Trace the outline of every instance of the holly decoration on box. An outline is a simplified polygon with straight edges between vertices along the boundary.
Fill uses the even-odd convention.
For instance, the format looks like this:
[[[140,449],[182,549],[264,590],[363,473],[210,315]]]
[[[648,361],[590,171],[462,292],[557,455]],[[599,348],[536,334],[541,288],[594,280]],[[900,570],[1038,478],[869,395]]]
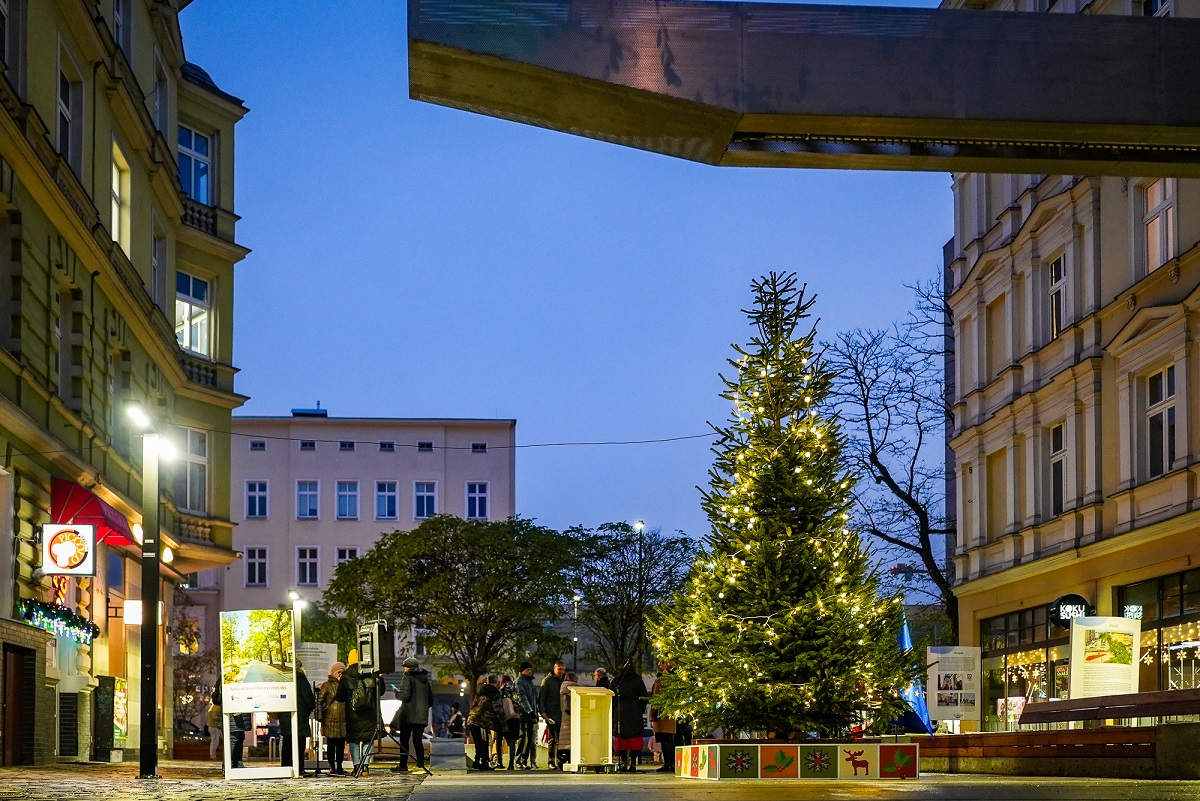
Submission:
[[[675,661],[675,671],[663,674],[655,704],[667,714],[693,718],[697,729],[801,736],[813,732],[828,736],[844,735],[853,724],[881,729],[907,709],[900,692],[921,673],[921,660],[896,646],[902,622],[902,596],[883,597],[873,561],[849,523],[855,483],[843,455],[844,439],[837,417],[826,413],[832,377],[816,345],[815,328],[800,331],[814,303],[794,275],[772,273],[752,283],[755,304],[746,313],[755,333],[746,347],[736,347],[722,396],[733,405],[729,423],[716,427],[715,459],[702,501],[712,529],[685,586],[651,623],[652,639],[661,659]]]
[[[763,771],[772,773],[780,773],[788,769],[795,762],[795,758],[790,756],[781,749],[776,752],[773,764],[763,765]]]

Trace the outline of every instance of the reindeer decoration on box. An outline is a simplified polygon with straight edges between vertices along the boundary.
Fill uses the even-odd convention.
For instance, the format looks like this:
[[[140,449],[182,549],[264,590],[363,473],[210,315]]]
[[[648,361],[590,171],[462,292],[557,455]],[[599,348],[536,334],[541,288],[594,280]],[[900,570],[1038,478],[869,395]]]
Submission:
[[[857,776],[860,768],[868,775],[870,771],[869,760],[857,759],[864,754],[865,750],[853,751],[843,749],[847,756],[845,760],[851,764],[854,770],[854,776]]]

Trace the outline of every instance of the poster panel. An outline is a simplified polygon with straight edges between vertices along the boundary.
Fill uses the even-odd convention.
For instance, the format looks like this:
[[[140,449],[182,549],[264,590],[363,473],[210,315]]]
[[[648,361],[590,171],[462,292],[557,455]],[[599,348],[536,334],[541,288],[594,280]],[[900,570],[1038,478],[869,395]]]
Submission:
[[[296,711],[294,671],[293,611],[289,609],[221,611],[221,671],[223,686],[223,713]]]
[[[319,683],[325,681],[329,673],[329,669],[337,659],[338,646],[336,644],[304,641],[297,644],[295,648],[298,660],[310,681]]]
[[[1070,634],[1070,698],[1075,699],[1109,695],[1138,693],[1141,628],[1141,620],[1118,617],[1077,617],[1072,620]]]
[[[930,720],[980,720],[980,705],[981,648],[965,646],[940,646],[927,649],[928,669],[926,695]]]

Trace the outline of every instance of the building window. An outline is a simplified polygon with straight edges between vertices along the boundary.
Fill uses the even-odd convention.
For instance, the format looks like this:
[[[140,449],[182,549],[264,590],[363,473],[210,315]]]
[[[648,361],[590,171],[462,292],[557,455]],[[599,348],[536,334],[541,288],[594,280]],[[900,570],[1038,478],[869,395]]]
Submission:
[[[297,547],[297,560],[296,583],[300,586],[314,586],[318,584],[319,549],[315,547],[302,547]]]
[[[376,519],[387,520],[396,519],[398,515],[398,500],[397,481],[376,481]]]
[[[206,357],[210,354],[209,320],[210,316],[210,285],[208,281],[182,272],[177,272],[176,288],[177,286],[175,325],[177,340],[181,348]]]
[[[180,177],[184,192],[191,199],[207,205],[211,205],[210,175],[212,162],[211,147],[211,138],[181,124],[178,128],[178,161]]]
[[[151,266],[150,285],[149,290],[152,300],[156,306],[162,306],[164,290],[166,283],[165,279],[167,263],[167,241],[166,236],[156,216],[152,220],[152,235],[150,260]]]
[[[9,0],[0,0],[0,59],[7,64],[9,57],[8,37],[11,24],[11,20],[9,4]]]
[[[1174,367],[1170,366],[1151,375],[1147,380],[1147,431],[1148,453],[1148,476],[1152,478],[1162,475],[1170,470],[1175,458],[1175,380]]]
[[[78,176],[81,172],[82,158],[82,85],[73,66],[64,53],[60,53],[60,67],[58,75],[56,139],[59,154],[64,158]]]
[[[316,442],[312,440],[301,440],[299,443],[299,451],[316,451]]]
[[[335,554],[335,567],[339,566],[344,563],[358,558],[358,547],[337,547]]]
[[[180,509],[199,514],[207,514],[207,432],[183,427],[176,427],[179,448],[178,461],[175,467],[175,503]]]
[[[129,255],[130,239],[130,166],[115,141],[112,146],[112,162],[110,195],[111,205],[111,220],[110,218],[112,240],[118,244],[127,255]]]
[[[128,59],[132,61],[131,36],[132,22],[131,18],[129,0],[113,0],[113,34],[115,42],[123,51]]]
[[[1066,283],[1065,256],[1060,256],[1049,264],[1049,331],[1051,339],[1057,338],[1064,328],[1066,319],[1065,311],[1066,293]]]
[[[414,482],[414,519],[426,519],[436,515],[436,482]]]
[[[358,520],[358,481],[338,481],[336,486],[337,502],[337,518],[345,520]]]
[[[297,519],[319,519],[319,481],[302,480],[297,482]]]
[[[1057,424],[1050,429],[1050,509],[1052,517],[1062,513],[1064,509],[1066,482],[1065,470],[1066,466],[1065,424]]]
[[[349,451],[355,451],[355,441],[339,441],[339,450],[344,452]]]
[[[380,441],[379,444],[379,452],[386,452],[390,453],[395,452],[395,441]]]
[[[471,452],[475,454],[486,454],[488,449],[487,443],[472,443],[471,448]]]
[[[264,547],[248,547],[245,552],[245,587],[266,587],[268,583],[268,549]]]
[[[246,517],[249,519],[253,518],[264,519],[268,518],[268,482],[264,480],[251,480],[246,482]]]
[[[152,113],[156,128],[160,132],[166,130],[168,112],[169,108],[169,82],[166,69],[160,57],[156,53],[155,60],[155,81],[152,91]]]
[[[266,451],[266,440],[250,440],[249,445],[249,450],[253,452],[259,452]]]
[[[1144,237],[1145,237],[1145,264],[1147,273],[1156,269],[1174,256],[1175,226],[1175,216],[1173,183],[1171,179],[1160,178],[1147,184],[1142,188]]]
[[[486,520],[488,516],[488,484],[485,482],[467,483],[467,501],[466,518],[473,520]]]
[[[433,443],[429,441],[421,441],[417,443],[417,448],[418,452],[433,452]]]

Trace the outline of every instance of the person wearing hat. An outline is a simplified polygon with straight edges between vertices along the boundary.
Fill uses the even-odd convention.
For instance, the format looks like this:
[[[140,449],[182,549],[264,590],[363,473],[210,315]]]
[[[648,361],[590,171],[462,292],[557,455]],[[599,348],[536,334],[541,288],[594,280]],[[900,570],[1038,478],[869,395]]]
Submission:
[[[349,654],[346,668],[339,683],[336,699],[345,704],[346,728],[351,758],[357,769],[361,763],[362,771],[358,774],[363,777],[369,777],[369,767],[373,754],[368,746],[373,740],[377,726],[380,722],[380,712],[377,700],[377,677],[361,672],[358,649],[352,649]]]
[[[524,770],[537,769],[537,742],[536,735],[539,712],[538,701],[538,692],[533,683],[533,666],[527,661],[519,665],[519,675],[516,681],[517,697],[524,713],[521,721],[517,749],[517,767]]]
[[[421,667],[415,658],[409,657],[402,662],[404,670],[396,693],[401,705],[392,724],[393,729],[400,728],[400,763],[393,768],[392,772],[409,772],[409,743],[411,739],[417,769],[427,774],[431,773],[424,761],[424,745],[422,735],[428,723],[432,701],[432,689],[429,672]]]
[[[338,660],[330,667],[327,680],[320,685],[317,701],[317,718],[321,723],[327,747],[326,754],[329,762],[331,775],[346,775],[343,765],[345,756],[346,734],[346,722],[345,703],[336,700],[339,684],[346,665]]]

